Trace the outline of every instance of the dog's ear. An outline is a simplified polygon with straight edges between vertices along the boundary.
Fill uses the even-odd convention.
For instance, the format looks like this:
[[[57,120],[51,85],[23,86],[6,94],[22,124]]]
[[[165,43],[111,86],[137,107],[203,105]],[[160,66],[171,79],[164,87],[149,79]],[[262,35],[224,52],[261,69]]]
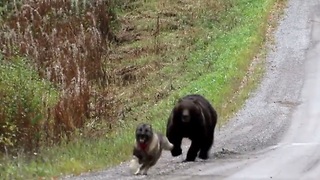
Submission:
[[[148,128],[152,131],[152,125],[151,124],[147,124]]]
[[[143,123],[139,123],[136,127],[136,131],[140,129],[140,127],[144,126],[143,125]]]
[[[139,123],[137,126],[137,128],[141,127],[145,124],[143,123]]]
[[[140,123],[138,127],[144,128],[152,130],[152,125],[148,123]]]

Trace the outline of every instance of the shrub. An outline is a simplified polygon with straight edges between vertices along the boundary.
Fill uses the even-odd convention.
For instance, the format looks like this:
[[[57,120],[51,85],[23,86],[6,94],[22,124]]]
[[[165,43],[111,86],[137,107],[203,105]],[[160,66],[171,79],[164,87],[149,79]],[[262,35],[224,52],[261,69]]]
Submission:
[[[37,147],[41,136],[40,131],[43,126],[44,122],[49,120],[48,111],[56,102],[58,98],[58,94],[55,88],[52,87],[51,83],[39,77],[36,71],[30,65],[26,63],[26,59],[17,57],[8,61],[6,61],[1,58],[0,61],[0,107],[0,147],[2,151],[8,150],[11,147],[22,147],[29,150]]]
[[[52,83],[59,93],[59,97],[56,103],[46,113],[46,117],[42,116],[44,112],[41,108],[33,114],[28,114],[19,117],[15,114],[9,119],[16,119],[17,122],[34,122],[33,118],[48,118],[43,124],[46,136],[50,140],[56,140],[66,133],[68,134],[78,128],[83,128],[89,120],[101,121],[113,116],[117,107],[112,99],[112,91],[102,86],[106,80],[106,75],[104,62],[107,58],[109,43],[116,40],[110,26],[112,20],[111,13],[111,7],[108,1],[81,1],[75,0],[69,1],[61,0],[45,1],[25,0],[13,5],[12,12],[4,18],[0,28],[0,50],[6,60],[16,56],[25,57],[23,62],[32,64],[39,77]],[[33,127],[32,124],[9,126],[11,123],[5,127],[7,133],[11,132],[7,129],[13,129],[12,132],[26,133],[37,131],[38,126]],[[36,100],[27,93],[20,95],[26,99],[19,100],[18,105],[14,110],[31,105]],[[9,89],[3,89],[3,94],[12,93]],[[6,144],[10,144],[7,134],[3,141],[8,141]],[[34,85],[34,88],[38,87],[41,92],[43,87]],[[23,126],[26,132],[22,132],[21,126]],[[33,143],[26,143],[31,146]],[[18,102],[10,102],[14,104]],[[16,133],[9,133],[13,135]]]

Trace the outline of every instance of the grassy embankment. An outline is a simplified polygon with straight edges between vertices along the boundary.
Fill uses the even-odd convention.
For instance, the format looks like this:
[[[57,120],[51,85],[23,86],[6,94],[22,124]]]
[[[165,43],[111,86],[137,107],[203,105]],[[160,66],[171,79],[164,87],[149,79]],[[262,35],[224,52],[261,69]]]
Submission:
[[[154,128],[164,132],[166,120],[176,99],[188,93],[200,93],[209,99],[217,110],[220,116],[219,121],[220,126],[233,112],[239,109],[251,90],[257,83],[262,71],[263,54],[255,58],[264,42],[270,15],[277,0],[240,0],[234,1],[230,0],[202,3],[202,1],[185,1],[181,4],[177,1],[151,1],[142,5],[138,0],[134,11],[130,13],[118,10],[119,17],[129,17],[137,32],[141,31],[141,40],[124,44],[119,48],[124,57],[122,63],[130,65],[134,61],[134,65],[149,69],[143,81],[132,84],[119,90],[118,99],[134,99],[128,102],[130,110],[118,124],[116,129],[102,137],[94,139],[78,138],[68,143],[63,143],[56,147],[44,148],[38,156],[28,160],[22,156],[2,162],[0,167],[1,177],[19,179],[26,179],[37,177],[59,176],[60,175],[100,169],[115,165],[129,158],[131,153],[131,145],[133,141],[133,129],[138,122],[147,121],[153,124]],[[143,37],[147,31],[160,29],[155,35]],[[131,57],[132,49],[145,53],[137,57]],[[158,22],[156,13],[162,14]],[[257,61],[254,66],[250,66],[253,60]],[[142,17],[138,17],[137,12]]]

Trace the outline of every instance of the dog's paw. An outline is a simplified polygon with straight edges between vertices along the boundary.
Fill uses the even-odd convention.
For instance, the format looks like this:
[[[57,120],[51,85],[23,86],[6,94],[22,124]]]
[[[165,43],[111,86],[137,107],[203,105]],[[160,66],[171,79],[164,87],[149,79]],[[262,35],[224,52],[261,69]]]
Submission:
[[[164,137],[163,141],[162,142],[163,149],[166,150],[171,151],[174,147],[175,146],[171,143],[169,141],[167,138],[168,137]]]
[[[148,173],[147,174],[148,169],[147,168],[143,170],[145,171],[142,172],[142,175],[147,175]]]
[[[138,158],[134,156],[132,160],[130,161],[129,168],[131,172],[131,173],[135,174],[139,172],[140,170],[140,166]]]
[[[140,169],[139,169],[133,174],[136,175],[140,175],[141,173]]]
[[[169,150],[171,151],[174,147],[174,145],[170,143],[168,147]]]

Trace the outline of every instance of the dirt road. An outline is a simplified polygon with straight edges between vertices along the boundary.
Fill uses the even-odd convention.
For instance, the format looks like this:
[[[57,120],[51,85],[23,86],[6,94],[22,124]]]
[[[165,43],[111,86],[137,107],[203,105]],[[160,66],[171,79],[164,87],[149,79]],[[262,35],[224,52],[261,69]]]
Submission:
[[[311,179],[320,179],[320,0],[289,0],[285,15],[275,34],[276,44],[271,47],[267,59],[266,73],[259,87],[246,102],[244,106],[228,124],[218,130],[215,135],[216,140],[213,148],[211,158],[207,161],[201,161],[190,163],[180,163],[183,157],[172,158],[169,153],[165,152],[157,165],[150,170],[148,176],[133,176],[128,173],[127,161],[118,167],[99,172],[86,174],[76,177],[71,177],[67,179],[148,179],[168,179],[172,180],[193,179]],[[185,156],[188,141],[184,150]]]

